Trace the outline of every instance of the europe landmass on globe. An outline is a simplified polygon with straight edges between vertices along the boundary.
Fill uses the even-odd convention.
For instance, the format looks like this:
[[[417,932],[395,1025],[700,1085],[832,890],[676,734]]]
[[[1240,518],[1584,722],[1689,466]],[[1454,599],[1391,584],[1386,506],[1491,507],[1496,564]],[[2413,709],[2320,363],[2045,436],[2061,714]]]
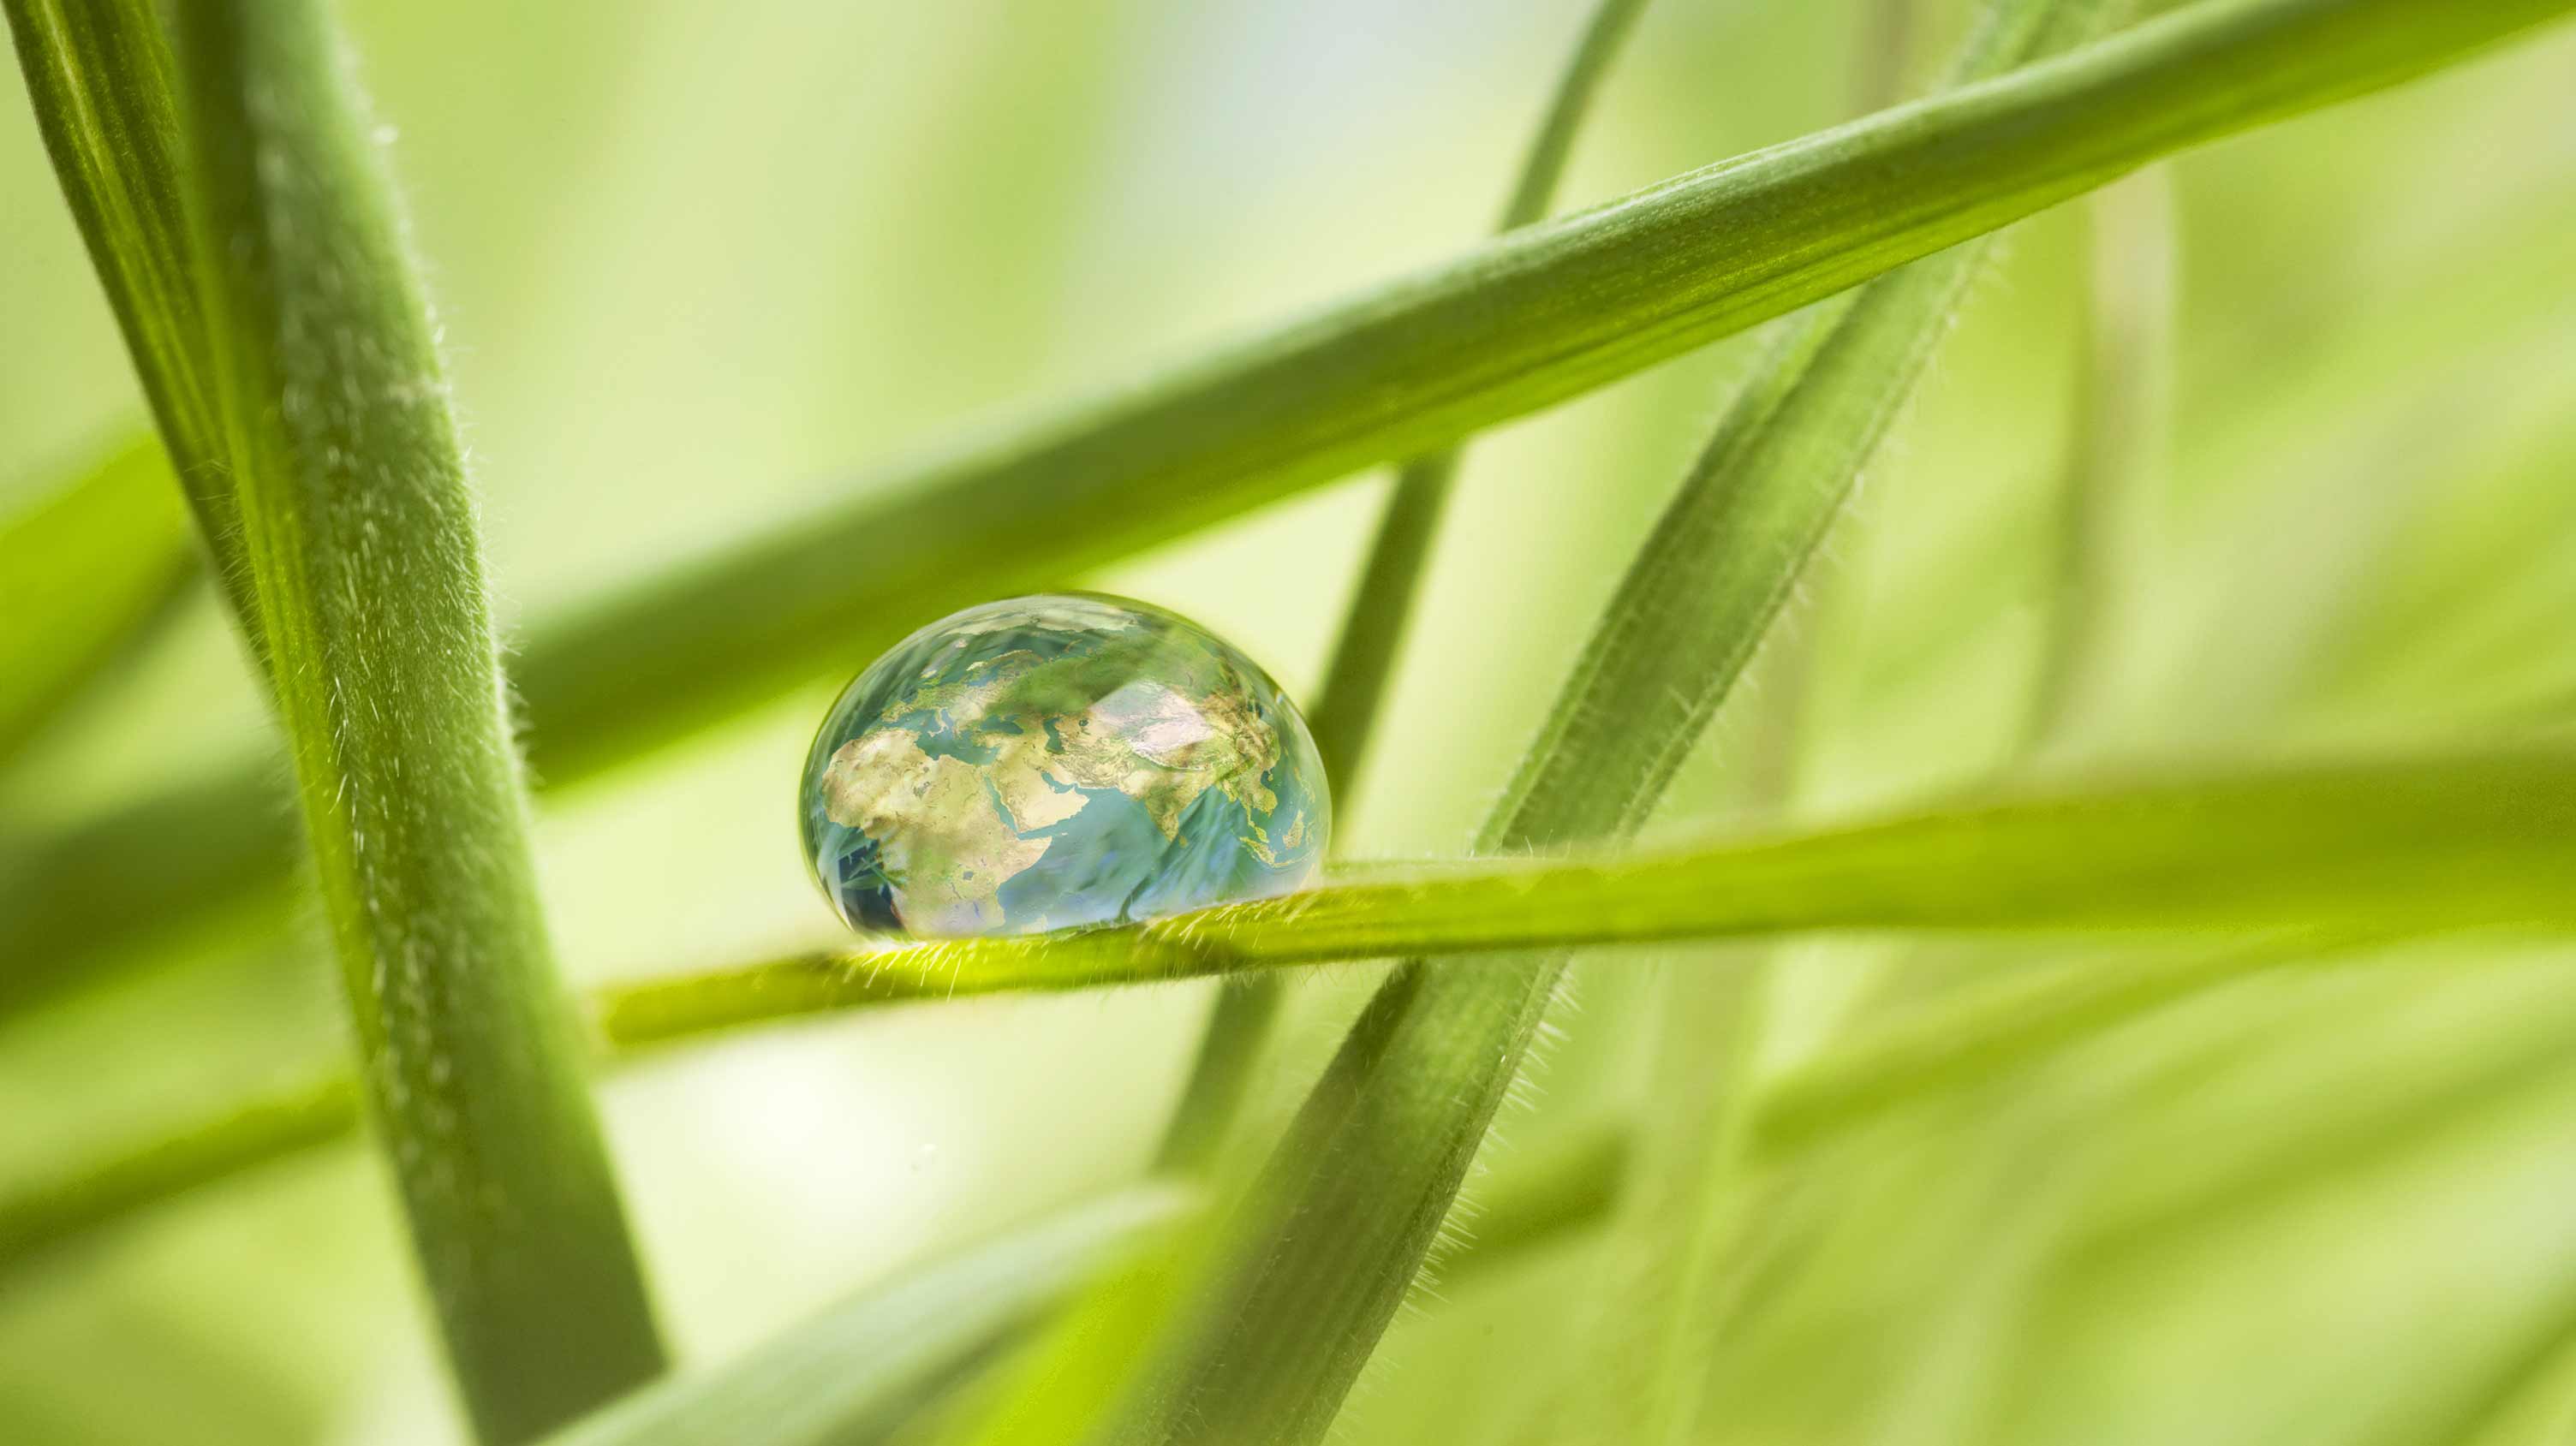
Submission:
[[[1329,800],[1311,742],[1291,702],[1256,665],[1197,625],[1139,603],[1082,595],[1053,595],[985,605],[931,625],[896,647],[852,683],[818,735],[806,769],[805,839],[816,875],[845,921],[863,930],[920,937],[960,937],[1129,921],[1226,900],[1277,894],[1305,882],[1321,857],[1330,826]]]

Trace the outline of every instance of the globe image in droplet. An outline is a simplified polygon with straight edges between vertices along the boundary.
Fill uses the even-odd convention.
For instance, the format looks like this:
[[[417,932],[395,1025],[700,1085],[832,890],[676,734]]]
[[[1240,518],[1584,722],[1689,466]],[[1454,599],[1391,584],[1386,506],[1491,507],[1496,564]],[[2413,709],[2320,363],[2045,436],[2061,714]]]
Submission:
[[[830,903],[849,926],[871,934],[919,938],[969,937],[1124,922],[1295,889],[1314,873],[1331,829],[1328,787],[1304,720],[1276,683],[1238,650],[1192,622],[1148,605],[1097,594],[1019,597],[970,608],[917,631],[859,674],[831,708],[807,756],[799,799],[804,853]]]

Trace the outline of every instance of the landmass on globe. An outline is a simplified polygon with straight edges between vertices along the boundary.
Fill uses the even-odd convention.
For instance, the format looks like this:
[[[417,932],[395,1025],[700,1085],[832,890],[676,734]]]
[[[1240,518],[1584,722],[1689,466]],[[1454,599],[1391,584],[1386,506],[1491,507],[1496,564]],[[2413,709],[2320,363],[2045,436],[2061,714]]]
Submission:
[[[1269,679],[1221,641],[1179,618],[1104,598],[1056,597],[985,606],[918,633],[853,684],[809,761],[808,833],[818,877],[854,926],[926,937],[954,937],[1111,922],[1296,887],[1319,860],[1329,807],[1302,720]]]

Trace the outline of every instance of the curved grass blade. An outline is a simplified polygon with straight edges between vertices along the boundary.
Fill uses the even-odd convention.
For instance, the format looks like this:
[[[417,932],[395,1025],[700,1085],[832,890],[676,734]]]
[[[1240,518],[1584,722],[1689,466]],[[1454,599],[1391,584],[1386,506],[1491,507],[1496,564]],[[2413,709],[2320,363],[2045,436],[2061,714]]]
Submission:
[[[0,762],[25,745],[106,666],[129,653],[167,616],[195,574],[195,547],[185,513],[172,496],[159,442],[144,436],[114,450],[54,492],[0,522],[0,616],[9,620],[0,633]]]
[[[557,988],[528,845],[524,789],[503,713],[479,539],[432,333],[355,88],[319,4],[242,0],[184,7],[177,47],[186,88],[195,224],[216,348],[213,388],[225,418],[243,535],[323,902],[357,1028],[368,1098],[385,1138],[464,1401],[483,1440],[524,1441],[658,1372],[661,1351],[584,1078],[582,1046]]]
[[[832,669],[943,609],[1042,585],[1360,467],[1423,453],[1777,316],[2068,198],[2160,156],[2423,75],[2576,7],[2576,0],[2425,6],[2414,0],[2203,0],[2078,53],[1684,176],[1580,216],[1524,231],[1240,346],[1109,396],[1044,412],[863,488],[869,500],[795,521],[740,551],[645,584],[535,631],[517,673],[539,774],[560,783],[628,758]],[[58,895],[51,880],[123,866],[169,881],[164,919],[204,909],[255,866],[214,870],[184,857],[144,807],[37,852],[11,891],[40,902]],[[57,971],[134,925],[130,909],[98,916],[49,910],[14,941]],[[265,841],[258,822],[189,841],[187,852],[250,859]],[[260,797],[264,781],[249,767],[228,782],[238,800]],[[282,876],[290,856],[271,853],[257,867]]]
[[[1594,1266],[1598,1282],[1564,1336],[1568,1356],[1548,1405],[1552,1433],[1569,1441],[1665,1443],[1687,1434],[1697,1417],[1726,1291],[1716,1285],[1743,1253],[1742,1148],[1750,1080],[1780,1022],[1800,1009],[1792,943],[1738,957],[1669,961],[1648,982],[1645,1097],[1656,1103],[1635,1123],[1628,1172]],[[1783,815],[1797,799],[1810,769],[1820,642],[1849,578],[1819,567],[1805,580],[1807,620],[1800,626],[1777,625],[1765,647],[1761,705],[1748,735],[1736,740],[1729,766],[1734,802],[1767,817]],[[1872,5],[1861,45],[1861,110],[1876,110],[1900,101],[1913,19],[1913,0]],[[2015,22],[2046,14],[2045,4],[1980,6],[1968,54],[2005,55],[2014,42]],[[1426,1273],[1446,1273],[1437,1256]]]
[[[1309,720],[1325,775],[1352,797],[1461,456],[1455,449],[1412,460],[1399,469]],[[1219,994],[1158,1158],[1167,1169],[1202,1162],[1221,1141],[1240,1104],[1279,1003],[1276,981],[1256,980]],[[1594,93],[1645,6],[1645,0],[1602,0],[1590,20],[1534,138],[1496,229],[1506,233],[1542,220],[1551,209],[1575,136]]]
[[[888,1440],[961,1371],[989,1356],[1109,1260],[1183,1216],[1191,1196],[1173,1186],[1147,1186],[1095,1200],[905,1272],[775,1337],[734,1362],[709,1372],[665,1379],[546,1439],[553,1446],[850,1446]]]
[[[2171,179],[2158,168],[2124,179],[2089,198],[2089,301],[2083,331],[2087,364],[2079,376],[2075,423],[2060,501],[2056,591],[2047,609],[2036,684],[2020,742],[2023,753],[2063,742],[2097,694],[2120,635],[2120,611],[2135,586],[2122,575],[2122,551],[2142,534],[2141,497],[2168,450],[2176,236]],[[2335,938],[2304,930],[2282,937],[2133,958],[2090,958],[1948,997],[1794,1065],[1753,1100],[1746,1148],[1775,1156],[1871,1121],[1919,1099],[1975,1085],[2074,1045],[2164,1005],[2238,978],[2335,954]]]
[[[177,163],[177,121],[170,56],[152,0],[4,0],[23,76],[51,160],[122,333],[229,604],[252,648],[263,646],[239,541],[239,516],[226,469],[222,424],[208,391],[213,348],[207,332]]]

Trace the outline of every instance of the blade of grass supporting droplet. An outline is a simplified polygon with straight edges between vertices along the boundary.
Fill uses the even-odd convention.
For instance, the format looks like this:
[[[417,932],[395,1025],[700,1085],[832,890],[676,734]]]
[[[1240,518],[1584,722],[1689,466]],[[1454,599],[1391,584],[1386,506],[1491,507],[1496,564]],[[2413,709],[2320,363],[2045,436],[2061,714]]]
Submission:
[[[160,445],[147,435],[120,446],[26,508],[0,520],[0,616],[9,622],[0,632],[0,763],[8,760],[114,661],[132,654],[170,615],[196,570],[192,529],[172,492]]]
[[[1362,768],[1461,456],[1452,449],[1416,459],[1400,468],[1366,557],[1355,594],[1342,624],[1310,722],[1325,776],[1342,795],[1341,818],[1347,827]],[[1188,1168],[1203,1162],[1222,1140],[1251,1083],[1252,1071],[1280,1005],[1278,982],[1261,978],[1219,993],[1158,1157],[1164,1168]],[[1504,233],[1541,221],[1551,208],[1577,132],[1603,78],[1645,6],[1645,0],[1602,0],[1593,13],[1549,105],[1497,226]]]
[[[837,950],[607,987],[592,997],[602,1036],[623,1056],[726,1029],[896,1003],[1207,978],[1361,958],[1758,936],[1813,930],[2142,931],[2313,929],[2392,934],[2496,925],[2576,926],[2576,899],[2561,884],[2576,864],[2576,746],[2429,755],[2017,794],[1812,831],[1720,839],[1677,850],[1443,864],[1409,876],[1381,870],[1289,898],[1225,905],[1120,928],[855,951]],[[323,1081],[212,1111],[202,1122],[138,1148],[123,1148],[0,1198],[0,1263],[151,1201],[336,1135],[349,1121]],[[2208,979],[2199,962],[2174,970],[2130,968],[1988,996],[1976,1015],[1896,1036],[1883,1050],[1854,1043],[1849,1074],[1936,1083],[1950,1042],[1980,1065],[2041,1047],[2086,1023],[2094,1009]],[[1467,978],[1490,972],[1482,959],[1434,967]],[[2235,958],[2240,972],[2265,967],[2257,944]]]
[[[791,522],[758,543],[611,597],[534,632],[518,673],[539,774],[565,781],[649,749],[851,661],[942,609],[1042,585],[1355,469],[1438,449],[1473,431],[1573,396],[2019,218],[2166,154],[2418,76],[2576,7],[2576,0],[2423,6],[2412,0],[2204,0],[2079,53],[1682,177],[1578,217],[1530,230],[1119,394],[1051,411],[858,489],[866,500]],[[144,805],[79,844],[37,850],[18,894],[53,898],[52,876],[124,868],[172,881],[156,918],[174,920],[215,903],[215,873],[194,867]],[[58,971],[138,925],[132,914],[47,911],[12,943]],[[257,825],[188,840],[188,853],[256,854]],[[264,781],[249,767],[231,785],[253,798]]]
[[[354,1016],[371,1110],[385,1139],[454,1371],[479,1436],[490,1442],[524,1441],[655,1374],[662,1353],[584,1078],[584,1051],[557,983],[535,884],[520,771],[504,716],[479,538],[432,332],[353,79],[318,0],[239,0],[185,6],[177,34],[193,218],[215,354],[210,387],[225,420],[241,524],[322,901]]]
[[[1107,1261],[1182,1216],[1191,1197],[1176,1187],[1151,1185],[1087,1203],[902,1273],[712,1371],[666,1379],[548,1438],[549,1446],[849,1446],[887,1440],[965,1367],[987,1356]]]
[[[263,646],[241,553],[238,514],[224,460],[222,424],[207,389],[211,357],[178,169],[176,102],[168,47],[153,0],[4,0],[22,71],[46,148],[120,328],[226,597],[251,647]]]

